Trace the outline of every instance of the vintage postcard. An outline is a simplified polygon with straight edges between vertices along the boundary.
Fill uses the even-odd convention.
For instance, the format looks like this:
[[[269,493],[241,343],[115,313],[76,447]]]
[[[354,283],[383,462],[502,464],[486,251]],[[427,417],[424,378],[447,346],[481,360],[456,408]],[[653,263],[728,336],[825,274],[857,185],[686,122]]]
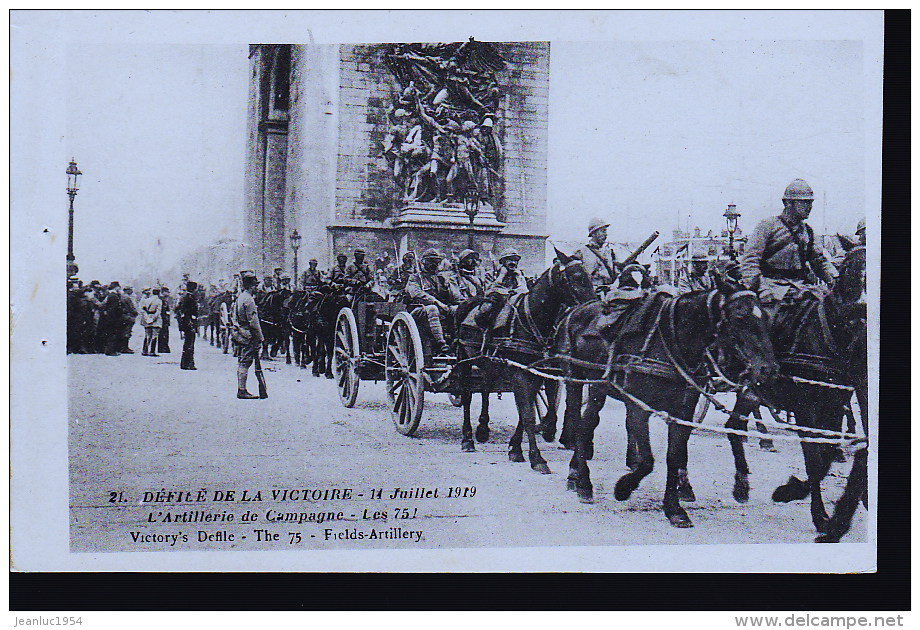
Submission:
[[[11,19],[11,562],[15,570],[604,571],[863,572],[875,568],[881,175],[882,12],[145,12],[13,11]]]

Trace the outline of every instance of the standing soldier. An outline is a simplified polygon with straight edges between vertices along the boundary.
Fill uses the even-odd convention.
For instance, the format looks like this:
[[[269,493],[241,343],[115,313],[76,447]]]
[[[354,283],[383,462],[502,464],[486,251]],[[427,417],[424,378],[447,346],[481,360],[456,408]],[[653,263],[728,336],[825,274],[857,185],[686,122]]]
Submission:
[[[196,370],[194,359],[194,348],[196,335],[198,327],[198,314],[197,283],[189,280],[186,285],[186,292],[177,307],[177,318],[179,330],[183,333],[184,343],[180,363],[180,368],[186,370]]]
[[[450,300],[446,279],[438,271],[442,258],[441,254],[434,248],[429,248],[423,255],[421,268],[418,273],[412,275],[406,284],[406,292],[409,298],[413,316],[419,321],[424,313],[433,342],[432,353],[437,355],[446,352],[448,348],[443,329],[441,317],[450,314],[450,307],[446,302]]]
[[[302,285],[305,290],[311,291],[321,284],[321,276],[317,267],[318,261],[313,257],[309,262],[308,270],[304,271]]]
[[[120,329],[121,344],[119,349],[121,353],[133,355],[134,351],[130,349],[129,344],[138,313],[134,300],[132,287],[125,287],[122,296],[123,317]]]
[[[589,241],[577,250],[573,255],[582,261],[591,279],[595,289],[599,295],[606,293],[608,287],[612,286],[618,274],[615,254],[607,243],[607,229],[610,224],[596,217],[591,219],[588,227]]]
[[[693,291],[705,291],[713,288],[714,284],[709,272],[707,258],[705,254],[701,252],[694,252],[692,256],[691,264],[687,273],[681,275],[678,284],[678,290],[681,294]]]
[[[246,384],[248,375],[248,371],[259,351],[264,340],[257,307],[253,295],[258,280],[252,271],[241,271],[242,291],[232,307],[233,338],[238,347],[238,388],[237,399],[255,399],[259,397],[248,392]]]
[[[803,290],[805,283],[813,280],[812,271],[819,278],[829,284],[833,283],[835,274],[833,268],[822,254],[816,250],[813,230],[805,221],[810,214],[814,197],[812,189],[803,179],[795,179],[786,189],[782,198],[784,209],[779,216],[768,218],[760,222],[751,235],[742,257],[741,272],[745,286],[758,293],[761,304],[773,318],[776,314],[779,305],[788,294],[797,295]]]

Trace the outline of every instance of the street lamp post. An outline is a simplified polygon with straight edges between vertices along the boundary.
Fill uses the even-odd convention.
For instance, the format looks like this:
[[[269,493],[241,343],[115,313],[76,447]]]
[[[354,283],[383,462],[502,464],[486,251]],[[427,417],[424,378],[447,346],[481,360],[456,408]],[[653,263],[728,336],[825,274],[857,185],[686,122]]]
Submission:
[[[295,227],[290,236],[291,245],[294,255],[294,288],[297,289],[298,285],[298,251],[300,246],[301,238]]]
[[[737,229],[738,221],[740,214],[735,210],[736,206],[735,204],[729,204],[727,209],[723,215],[725,216],[729,239],[728,255],[732,261],[736,260],[736,254],[734,248],[734,234]]]
[[[67,274],[68,278],[76,275],[78,271],[78,267],[75,261],[73,250],[74,205],[74,200],[78,190],[82,173],[77,167],[76,161],[72,158],[65,172],[68,178],[67,185],[67,192],[70,201],[69,212],[68,249],[66,260],[67,260]]]
[[[474,221],[479,209],[479,198],[478,193],[475,191],[469,192],[464,196],[464,210],[469,218],[468,248],[473,251],[476,251],[474,245]]]

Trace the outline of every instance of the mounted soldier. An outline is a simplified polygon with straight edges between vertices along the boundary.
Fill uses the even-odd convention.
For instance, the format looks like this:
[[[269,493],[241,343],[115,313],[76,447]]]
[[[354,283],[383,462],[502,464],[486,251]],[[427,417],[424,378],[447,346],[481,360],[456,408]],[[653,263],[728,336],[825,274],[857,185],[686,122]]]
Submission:
[[[801,293],[807,284],[815,284],[815,276],[829,285],[833,284],[836,274],[834,268],[816,248],[813,230],[805,221],[810,215],[814,198],[812,188],[803,179],[795,179],[786,187],[782,200],[785,207],[779,216],[768,218],[759,223],[750,237],[741,261],[741,273],[745,285],[757,293],[761,303],[772,317],[776,315],[779,305],[784,299],[793,298]]]
[[[406,290],[413,316],[418,321],[423,319],[427,322],[433,343],[432,354],[442,354],[448,350],[448,345],[444,335],[442,322],[441,318],[450,314],[450,307],[448,303],[450,299],[447,279],[438,271],[442,258],[441,254],[434,248],[430,248],[423,254],[421,268],[410,277],[406,285]]]
[[[702,252],[694,252],[692,256],[691,263],[687,273],[682,274],[678,282],[678,290],[681,294],[693,291],[704,291],[713,289],[715,284],[709,270],[707,256]]]
[[[497,277],[488,287],[485,292],[485,301],[476,316],[476,323],[486,332],[490,329],[495,319],[501,313],[510,296],[527,292],[527,282],[517,266],[522,256],[512,247],[503,252],[499,259],[501,267]]]
[[[469,300],[484,297],[485,292],[483,283],[477,274],[477,269],[479,262],[479,255],[471,249],[464,249],[459,256],[457,269],[454,275],[454,282],[451,283],[452,303],[456,305]]]
[[[599,296],[607,292],[608,288],[613,285],[618,275],[616,257],[607,243],[607,229],[610,224],[596,217],[591,219],[588,227],[589,241],[574,252],[573,256],[582,261]]]
[[[411,251],[407,251],[402,258],[402,264],[393,270],[388,278],[389,289],[391,294],[397,299],[405,298],[405,288],[411,276],[415,271],[415,254]]]
[[[336,256],[337,265],[332,268],[330,272],[330,277],[329,279],[331,283],[342,285],[346,284],[347,274],[347,256],[345,253],[341,253]]]
[[[313,258],[309,260],[309,265],[308,270],[305,271],[302,278],[302,285],[304,289],[311,291],[321,284],[322,281],[320,272],[317,267],[318,262],[317,259]]]
[[[368,291],[373,283],[374,277],[369,265],[365,261],[366,251],[359,247],[354,250],[354,257],[353,262],[348,264],[346,268],[345,275],[347,283],[355,295],[360,296]]]

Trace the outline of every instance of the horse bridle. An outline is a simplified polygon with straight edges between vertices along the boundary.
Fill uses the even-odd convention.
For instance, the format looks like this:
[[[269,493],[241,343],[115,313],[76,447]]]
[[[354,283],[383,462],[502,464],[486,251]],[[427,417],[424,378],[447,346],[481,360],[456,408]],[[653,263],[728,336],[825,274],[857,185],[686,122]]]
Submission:
[[[726,297],[720,291],[714,290],[707,299],[707,308],[710,321],[717,321],[714,328],[715,339],[706,349],[704,356],[709,365],[709,372],[727,383],[733,391],[739,391],[746,387],[742,384],[734,381],[727,376],[712,352],[713,348],[721,348],[724,341],[722,333],[728,321],[724,314],[724,308],[734,301],[741,298],[749,298],[758,299],[755,292],[748,290],[737,291]],[[732,350],[739,355],[745,367],[739,375],[739,382],[746,375],[751,373],[751,361],[736,344],[731,344]],[[720,295],[717,307],[713,307],[714,298],[716,294]],[[721,314],[716,320],[716,308]],[[755,308],[761,308],[755,304]]]

